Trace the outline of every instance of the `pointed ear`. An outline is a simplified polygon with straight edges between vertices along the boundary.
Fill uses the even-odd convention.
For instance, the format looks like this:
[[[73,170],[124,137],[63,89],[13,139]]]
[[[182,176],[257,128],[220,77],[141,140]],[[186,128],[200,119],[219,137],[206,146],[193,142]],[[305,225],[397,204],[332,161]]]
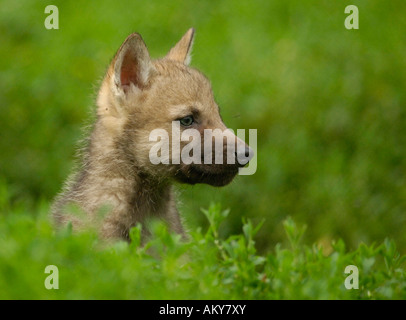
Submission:
[[[190,56],[193,43],[194,36],[194,32],[195,32],[194,28],[190,28],[177,44],[170,50],[166,57],[168,59],[178,61],[183,63],[188,66],[191,60],[191,56]]]
[[[141,36],[137,33],[130,34],[123,43],[118,51],[114,60],[114,83],[118,90],[122,90],[126,93],[130,90],[132,84],[140,89],[144,88],[147,84],[153,68],[147,48]]]

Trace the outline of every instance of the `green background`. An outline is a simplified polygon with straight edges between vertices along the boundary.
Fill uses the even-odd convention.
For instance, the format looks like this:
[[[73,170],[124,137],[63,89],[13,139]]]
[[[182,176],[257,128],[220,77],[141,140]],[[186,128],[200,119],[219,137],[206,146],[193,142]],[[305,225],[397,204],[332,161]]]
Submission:
[[[258,169],[253,176],[238,176],[229,186],[219,189],[204,185],[180,187],[180,209],[190,230],[208,225],[200,209],[218,201],[225,208],[230,208],[230,213],[219,232],[225,236],[241,232],[241,217],[251,218],[256,223],[265,218],[265,223],[256,236],[257,249],[264,251],[285,240],[282,222],[290,215],[295,221],[308,226],[304,242],[327,244],[333,239],[343,238],[350,249],[361,243],[381,242],[387,237],[394,239],[401,251],[405,252],[406,188],[405,182],[406,136],[405,119],[406,49],[406,3],[402,1],[303,1],[295,0],[273,1],[52,1],[59,9],[59,30],[47,30],[44,26],[46,1],[6,1],[0,1],[0,166],[1,214],[16,211],[32,212],[40,203],[47,205],[60,190],[74,163],[79,140],[83,138],[83,127],[91,123],[97,89],[111,58],[128,34],[135,31],[141,33],[153,58],[162,57],[191,26],[196,29],[192,66],[201,70],[210,79],[225,122],[232,129],[257,129],[258,143]],[[359,7],[359,30],[346,30],[344,8],[351,3]]]

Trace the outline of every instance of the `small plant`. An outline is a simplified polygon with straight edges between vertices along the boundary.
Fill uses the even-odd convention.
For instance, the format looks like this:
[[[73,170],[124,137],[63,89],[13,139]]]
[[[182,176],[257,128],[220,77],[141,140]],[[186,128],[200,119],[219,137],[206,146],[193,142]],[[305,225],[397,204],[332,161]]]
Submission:
[[[202,210],[210,223],[206,231],[199,229],[191,232],[188,242],[182,241],[178,235],[169,232],[163,223],[152,223],[152,239],[141,247],[141,226],[137,225],[130,232],[132,243],[118,242],[108,245],[100,242],[94,232],[89,231],[73,234],[69,228],[55,233],[46,217],[47,206],[42,204],[35,216],[21,211],[11,212],[0,216],[0,298],[5,299],[406,299],[406,276],[404,268],[405,256],[400,255],[393,241],[387,240],[379,245],[360,245],[355,251],[348,251],[342,239],[332,243],[332,252],[326,256],[317,245],[309,246],[302,243],[305,227],[299,226],[289,217],[283,224],[290,246],[286,248],[277,243],[273,251],[260,255],[255,248],[255,237],[262,224],[254,225],[249,219],[243,219],[242,233],[222,238],[219,232],[220,224],[226,222],[229,211],[216,204]],[[45,288],[44,281],[47,275],[44,271],[47,265],[56,265],[59,271],[59,290],[49,290]],[[347,276],[344,272],[347,265],[355,265],[359,271],[359,289],[346,289],[344,283]]]

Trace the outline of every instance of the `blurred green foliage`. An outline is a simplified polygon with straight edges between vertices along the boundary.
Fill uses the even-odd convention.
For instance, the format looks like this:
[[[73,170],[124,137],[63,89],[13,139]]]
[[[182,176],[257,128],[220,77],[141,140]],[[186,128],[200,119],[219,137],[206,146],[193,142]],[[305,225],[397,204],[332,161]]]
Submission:
[[[228,211],[222,211],[220,206],[212,205],[204,212],[210,222],[207,231],[203,232],[201,228],[190,233],[190,242],[181,242],[180,236],[168,233],[163,224],[153,225],[153,239],[143,247],[139,247],[141,228],[137,226],[131,230],[132,244],[121,242],[108,245],[99,242],[96,235],[89,231],[73,235],[68,227],[55,234],[47,219],[47,207],[43,204],[38,207],[36,218],[26,213],[16,212],[0,217],[0,299],[198,299],[406,299],[406,274],[404,268],[405,256],[400,256],[393,241],[387,240],[378,246],[361,245],[356,251],[349,252],[342,241],[333,244],[333,252],[328,256],[324,255],[320,247],[303,245],[300,239],[304,229],[297,226],[291,218],[284,222],[285,231],[290,240],[289,248],[278,244],[265,255],[258,254],[255,248],[254,237],[260,226],[253,224],[250,220],[244,221],[243,232],[225,239],[219,237],[218,229],[227,217]],[[345,289],[346,277],[355,275],[344,271],[347,265],[358,266],[359,278],[358,289]],[[58,267],[58,290],[45,288],[45,281],[50,275],[53,279],[46,282],[56,283],[55,272],[44,272],[47,265]]]
[[[192,65],[203,71],[210,79],[225,122],[232,129],[258,129],[258,170],[253,176],[240,176],[229,186],[219,189],[208,186],[179,186],[181,202],[180,209],[191,229],[209,225],[200,210],[211,201],[220,203],[231,212],[218,232],[225,238],[242,230],[242,217],[258,223],[265,219],[255,239],[260,252],[273,248],[277,242],[287,243],[281,223],[289,216],[299,223],[308,225],[302,240],[306,243],[330,243],[332,239],[342,238],[349,248],[357,248],[359,243],[382,243],[387,236],[395,240],[400,251],[405,252],[406,194],[405,176],[406,142],[406,58],[405,18],[406,5],[405,1],[359,0],[348,3],[340,1],[259,0],[253,1],[99,1],[95,2],[53,1],[59,9],[59,30],[46,30],[44,26],[46,3],[41,1],[20,1],[2,0],[0,8],[0,151],[0,193],[5,194],[0,203],[1,212],[31,211],[42,201],[49,202],[60,189],[73,164],[77,141],[82,138],[82,127],[91,121],[98,84],[110,60],[126,36],[133,31],[141,33],[153,57],[162,57],[191,25],[196,29]],[[357,4],[360,14],[360,30],[344,29],[344,7],[349,4]],[[71,245],[79,246],[81,239]]]

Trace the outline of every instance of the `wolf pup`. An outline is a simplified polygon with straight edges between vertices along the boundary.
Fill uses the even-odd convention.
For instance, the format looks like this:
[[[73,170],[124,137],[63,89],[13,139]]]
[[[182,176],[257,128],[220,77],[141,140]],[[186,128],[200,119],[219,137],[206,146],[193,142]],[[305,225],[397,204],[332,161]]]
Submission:
[[[142,223],[142,236],[144,240],[149,234],[147,220],[153,217],[164,220],[170,230],[185,236],[180,217],[177,211],[172,186],[175,181],[191,184],[204,183],[216,186],[223,186],[231,182],[240,167],[244,167],[253,156],[253,150],[226,128],[219,114],[219,108],[214,99],[209,80],[199,71],[188,66],[190,62],[190,54],[195,30],[191,28],[163,59],[151,60],[146,46],[141,36],[137,32],[129,35],[117,52],[107,71],[98,94],[97,103],[97,119],[90,134],[80,170],[71,177],[65,185],[64,191],[56,198],[52,208],[52,214],[57,226],[61,226],[71,222],[74,230],[78,230],[88,227],[96,227],[102,238],[130,240],[129,230],[138,223]],[[169,133],[168,137],[172,137],[174,122],[181,133],[188,129],[195,129],[200,134],[199,143],[204,146],[201,159],[214,158],[215,153],[205,154],[208,144],[211,148],[221,131],[220,139],[223,143],[220,150],[225,155],[229,155],[228,150],[234,150],[232,156],[237,161],[228,161],[225,156],[221,162],[195,161],[187,164],[181,161],[172,161],[175,154],[172,149],[167,161],[156,164],[151,163],[150,151],[157,141],[151,141],[150,134],[156,128],[164,129]],[[204,132],[208,129],[214,129],[210,144],[204,137]],[[85,214],[74,214],[72,205],[76,206]],[[99,213],[102,208],[107,208],[108,213],[101,218]],[[179,141],[180,149],[189,141]]]

